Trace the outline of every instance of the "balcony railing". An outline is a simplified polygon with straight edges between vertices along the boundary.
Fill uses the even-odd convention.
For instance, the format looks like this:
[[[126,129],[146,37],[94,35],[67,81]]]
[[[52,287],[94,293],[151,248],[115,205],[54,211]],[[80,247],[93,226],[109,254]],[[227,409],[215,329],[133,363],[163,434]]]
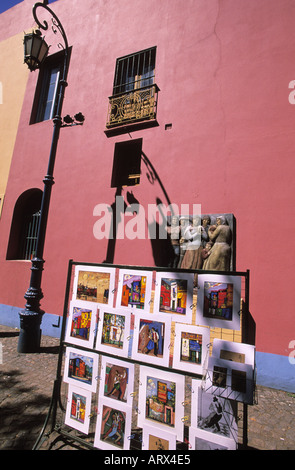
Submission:
[[[157,103],[159,90],[157,85],[153,84],[148,86],[119,94],[109,97],[109,107],[106,127],[110,128],[139,121],[156,119]]]

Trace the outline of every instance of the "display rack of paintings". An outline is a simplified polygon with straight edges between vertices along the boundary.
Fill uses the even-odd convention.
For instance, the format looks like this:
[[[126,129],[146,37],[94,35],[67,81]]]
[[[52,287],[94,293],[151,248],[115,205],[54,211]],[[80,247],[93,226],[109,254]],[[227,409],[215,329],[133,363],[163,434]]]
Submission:
[[[237,403],[253,404],[255,361],[255,347],[248,344],[211,337],[216,328],[240,331],[242,325],[241,316],[242,279],[248,273],[199,272],[144,268],[86,264],[70,261],[61,340],[61,355],[58,364],[57,378],[66,386],[66,403],[64,417],[64,425],[85,435],[94,435],[90,448],[113,450],[127,450],[132,448],[133,435],[141,431],[139,444],[142,450],[175,450],[180,443],[185,443],[191,450],[212,449],[236,449],[238,444]],[[188,429],[189,443],[184,432],[185,425]]]

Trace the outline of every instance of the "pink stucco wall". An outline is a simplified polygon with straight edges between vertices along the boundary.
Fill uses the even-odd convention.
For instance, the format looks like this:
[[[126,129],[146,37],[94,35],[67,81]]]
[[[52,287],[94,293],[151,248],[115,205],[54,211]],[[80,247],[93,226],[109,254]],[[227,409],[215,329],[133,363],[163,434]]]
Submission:
[[[144,164],[140,185],[133,188],[133,194],[144,207],[159,200],[166,204],[166,196],[176,204],[202,204],[202,213],[233,213],[237,221],[237,270],[251,269],[250,310],[256,324],[256,344],[259,351],[288,355],[288,344],[294,338],[291,294],[294,281],[294,250],[292,236],[295,227],[293,178],[295,167],[295,136],[294,132],[295,108],[288,101],[288,83],[295,78],[294,60],[295,38],[294,30],[295,6],[293,0],[179,0],[77,1],[64,0],[53,5],[67,32],[72,54],[63,114],[74,114],[81,110],[86,118],[84,126],[62,130],[58,150],[44,257],[46,261],[43,279],[44,298],[42,308],[51,313],[62,314],[68,258],[86,262],[103,262],[106,256],[108,240],[96,240],[92,231],[97,217],[93,216],[94,207],[100,203],[113,204],[116,190],[110,187],[115,143],[133,138],[143,138],[143,150],[156,169],[165,190],[157,182],[152,185],[147,178]],[[0,291],[0,303],[23,307],[23,296],[29,284],[30,262],[5,261],[11,219],[15,202],[21,193],[31,187],[43,188],[42,179],[46,172],[52,133],[52,122],[28,125],[38,76],[36,72],[30,75],[24,102],[0,227],[0,273],[5,282]],[[157,45],[156,82],[159,87],[158,127],[110,138],[104,134],[109,96],[111,96],[116,58]],[[154,265],[150,240],[117,240],[114,260],[116,264]],[[164,130],[167,123],[173,124],[171,130]],[[28,15],[27,24],[32,22]]]

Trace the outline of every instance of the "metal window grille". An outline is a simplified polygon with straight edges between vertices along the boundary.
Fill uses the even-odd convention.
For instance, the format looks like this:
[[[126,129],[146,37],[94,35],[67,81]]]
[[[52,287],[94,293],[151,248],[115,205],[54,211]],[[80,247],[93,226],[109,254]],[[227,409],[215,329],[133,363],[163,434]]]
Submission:
[[[156,47],[146,50],[117,59],[114,83],[113,94],[114,95],[151,85],[154,83],[155,73],[155,67]]]
[[[40,216],[40,210],[31,215],[26,221],[24,226],[23,239],[23,244],[21,256],[21,259],[27,260],[31,260],[34,256],[36,252],[37,238],[39,226]]]

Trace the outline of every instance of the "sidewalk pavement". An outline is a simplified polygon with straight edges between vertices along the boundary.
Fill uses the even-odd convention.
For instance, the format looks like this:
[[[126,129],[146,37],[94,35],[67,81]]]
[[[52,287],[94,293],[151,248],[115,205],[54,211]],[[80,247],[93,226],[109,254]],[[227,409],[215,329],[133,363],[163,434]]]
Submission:
[[[28,354],[21,354],[17,352],[19,330],[0,325],[0,450],[31,450],[36,441],[43,426],[49,406],[56,374],[59,346],[59,339],[46,336],[42,336],[41,349],[40,353]],[[290,393],[261,386],[257,386],[257,404],[248,407],[248,442],[249,450],[295,450],[295,394]],[[59,449],[71,449],[71,445],[63,446]],[[78,449],[76,443],[72,448]]]

